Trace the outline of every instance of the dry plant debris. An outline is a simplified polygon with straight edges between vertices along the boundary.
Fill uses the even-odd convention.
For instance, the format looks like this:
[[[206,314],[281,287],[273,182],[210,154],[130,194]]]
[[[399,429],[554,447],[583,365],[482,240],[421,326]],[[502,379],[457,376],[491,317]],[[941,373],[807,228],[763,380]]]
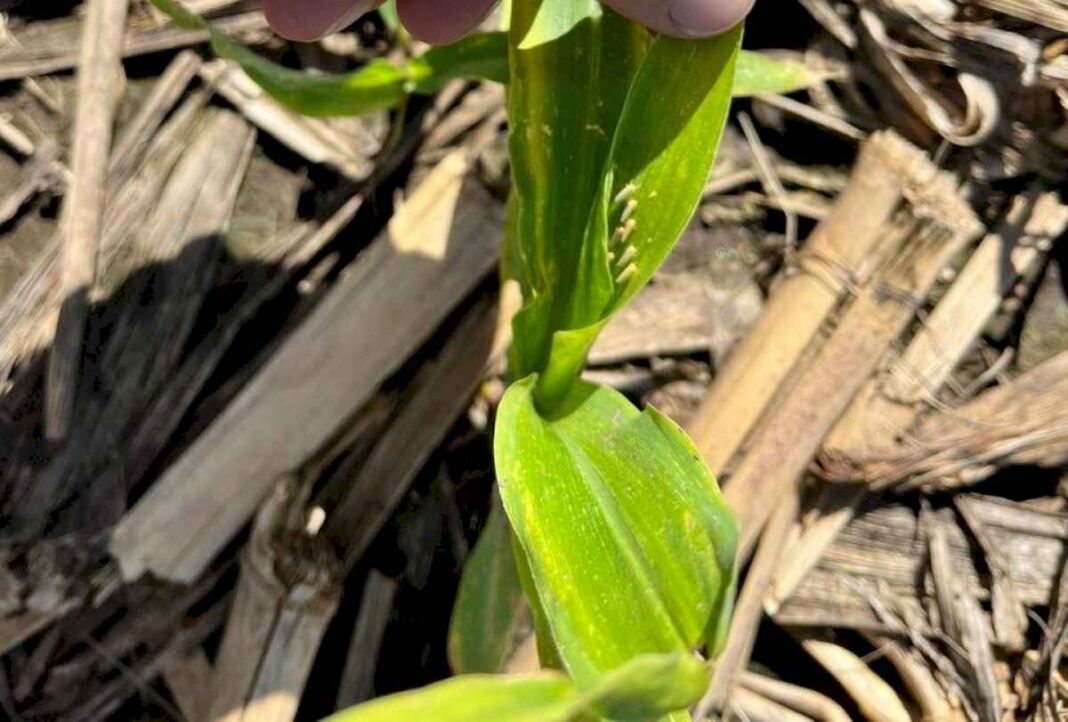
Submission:
[[[203,33],[174,28],[144,3],[95,1],[44,10],[27,1],[0,12],[0,557],[0,710],[8,720],[313,719],[350,703],[446,676],[444,635],[458,575],[492,504],[487,427],[501,390],[501,356],[513,303],[492,276],[508,178],[500,88],[455,83],[396,114],[332,120],[300,118],[270,99],[233,65],[210,57]],[[593,349],[591,377],[661,406],[688,425],[745,523],[746,566],[732,637],[701,711],[753,720],[1058,720],[1068,713],[1068,574],[1068,317],[1065,180],[1068,134],[1068,7],[1060,0],[805,0],[757,5],[748,36],[758,46],[784,48],[827,78],[804,93],[745,100],[745,120],[731,126],[695,221],[671,262]],[[270,37],[253,1],[204,0],[190,4],[235,36],[292,65],[335,70],[411,50],[370,19],[319,45],[290,46]],[[531,665],[530,635],[520,635],[511,668]],[[79,53],[79,39],[97,34],[106,53]],[[82,309],[63,308],[75,286],[86,290]]]

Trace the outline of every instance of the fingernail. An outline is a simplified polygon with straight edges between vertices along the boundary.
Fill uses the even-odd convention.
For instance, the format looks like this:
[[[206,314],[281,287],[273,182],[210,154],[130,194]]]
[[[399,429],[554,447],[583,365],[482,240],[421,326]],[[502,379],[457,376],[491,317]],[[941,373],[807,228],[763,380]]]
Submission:
[[[382,0],[358,0],[351,9],[342,16],[322,34],[324,36],[336,33],[344,29],[350,25],[359,17],[369,12],[374,9],[380,4]]]
[[[668,8],[668,16],[674,28],[675,34],[683,37],[700,38],[713,36],[732,28],[746,16],[754,4],[754,0],[672,0]]]

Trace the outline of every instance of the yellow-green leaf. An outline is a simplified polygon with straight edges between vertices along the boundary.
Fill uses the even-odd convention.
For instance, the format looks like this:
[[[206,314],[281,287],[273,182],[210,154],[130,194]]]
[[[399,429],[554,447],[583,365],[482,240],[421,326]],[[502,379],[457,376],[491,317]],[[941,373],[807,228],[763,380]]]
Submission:
[[[640,654],[690,651],[718,630],[729,603],[737,532],[735,522],[701,456],[677,426],[651,408],[642,413],[615,391],[582,383],[574,384],[554,416],[544,417],[533,401],[533,377],[515,383],[504,396],[497,418],[494,450],[501,497],[527,563],[536,595],[563,665],[580,685],[591,685],[598,676]]]
[[[617,282],[617,295],[609,314],[627,302],[651,277],[673,247],[692,216],[710,172],[729,111],[735,64],[742,33],[740,26],[717,38],[698,41],[661,37],[653,44],[632,86],[615,135],[606,174],[612,180],[599,213],[607,212],[609,233],[616,233],[630,222],[633,230],[623,239],[609,237],[609,248],[617,256],[612,272],[618,278],[626,274],[621,259],[630,257],[634,271],[625,281]]]
[[[639,722],[657,718],[688,707],[697,701],[707,686],[707,672],[703,663],[690,654],[642,655],[603,676],[586,688],[576,685],[564,675],[552,672],[520,676],[469,675],[455,678],[418,690],[388,696],[333,715],[325,722],[405,722],[409,720],[432,720],[436,722],[575,722],[589,719],[591,715],[610,717],[618,722]]]
[[[569,722],[581,714],[584,706],[573,684],[563,675],[555,672],[521,677],[483,676],[474,675],[458,677],[420,689],[389,696],[343,711],[328,718],[325,722],[397,722],[424,720],[439,722],[471,722],[478,719],[487,722]]]
[[[475,33],[452,45],[435,48],[401,66],[395,66],[384,61],[374,61],[354,72],[342,74],[315,74],[286,68],[270,61],[212,28],[177,0],[151,0],[182,28],[209,31],[217,54],[236,62],[270,95],[288,107],[303,114],[317,116],[347,116],[397,107],[408,93],[431,94],[451,79],[485,80],[504,83],[509,76],[507,32]],[[810,86],[820,78],[801,63],[775,59],[762,53],[743,50],[738,59],[734,95],[741,96],[768,93],[787,93]],[[567,17],[542,16],[541,27],[527,34],[524,47],[534,47],[540,42],[559,37],[579,22],[575,8],[569,7]],[[378,8],[387,24],[396,31],[395,12],[391,2]]]
[[[502,82],[507,79],[507,46],[505,33],[485,33],[471,35],[453,44],[433,48],[399,67],[379,58],[353,72],[344,74],[315,74],[283,67],[263,57],[218,31],[190,11],[178,0],[151,0],[155,5],[182,28],[208,30],[215,53],[235,62],[272,97],[297,112],[312,116],[354,115],[397,107],[409,93],[431,94],[451,79],[479,79]]]
[[[448,654],[451,667],[456,674],[487,673],[500,672],[519,641],[517,636],[528,624],[530,611],[525,601],[513,558],[510,528],[502,507],[495,504],[480,538],[466,563],[452,613],[448,638]]]
[[[607,248],[586,247],[584,235],[591,208],[603,191],[604,170],[621,109],[650,40],[649,32],[602,7],[597,0],[514,0],[511,21],[508,106],[510,125],[510,157],[516,201],[514,234],[515,260],[524,267],[520,279],[526,306],[516,315],[511,367],[517,377],[542,370],[547,363],[553,330],[587,325],[574,319],[582,307],[601,307],[613,290],[603,256]],[[600,252],[601,263],[590,264],[582,258]],[[593,267],[600,272],[591,276],[583,268]]]
[[[741,50],[738,55],[734,77],[733,97],[744,97],[763,94],[786,94],[810,87],[827,76],[815,72],[804,64],[793,60],[777,58],[765,52]]]
[[[513,365],[516,369],[539,373],[538,403],[550,409],[579,375],[589,349],[605,323],[647,283],[675,244],[696,208],[712,165],[729,110],[734,69],[741,36],[741,27],[716,38],[705,40],[682,40],[661,36],[653,42],[634,77],[613,133],[611,147],[591,206],[576,260],[565,260],[574,270],[574,278],[561,277],[553,289],[565,310],[554,314],[551,326],[554,335],[535,366]],[[578,122],[575,109],[561,109],[551,132]],[[516,336],[525,331],[522,316],[517,321]],[[518,187],[521,208],[524,201],[524,188]]]

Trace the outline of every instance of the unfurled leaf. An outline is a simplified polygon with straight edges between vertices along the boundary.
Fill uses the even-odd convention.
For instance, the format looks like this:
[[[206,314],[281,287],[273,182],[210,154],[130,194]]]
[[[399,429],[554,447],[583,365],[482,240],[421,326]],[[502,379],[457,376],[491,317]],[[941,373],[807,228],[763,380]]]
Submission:
[[[475,33],[452,45],[435,48],[401,66],[395,66],[384,61],[374,61],[354,72],[343,74],[317,74],[285,68],[255,53],[245,46],[212,29],[208,23],[186,9],[179,0],[151,0],[181,28],[208,31],[218,55],[238,63],[268,94],[296,112],[316,116],[347,116],[397,107],[408,94],[431,94],[452,79],[484,80],[505,83],[509,76],[507,32]],[[742,51],[737,61],[735,96],[791,92],[811,85],[821,78],[800,63],[774,59],[761,53]],[[530,30],[525,39],[533,47],[540,39],[559,38],[573,27],[581,27],[577,13],[590,11],[583,3],[578,3],[563,17],[547,14],[541,18],[541,25]],[[395,32],[401,29],[391,2],[378,9],[389,28]]]
[[[402,28],[396,6],[396,0],[389,0],[378,7],[377,11],[387,29],[393,34],[397,34]]]
[[[182,28],[208,30],[215,53],[235,62],[272,97],[297,112],[312,116],[354,115],[397,107],[409,93],[431,94],[451,79],[476,79],[504,82],[507,77],[507,46],[505,33],[474,34],[453,44],[434,48],[400,66],[377,59],[350,74],[317,74],[285,68],[259,55],[240,43],[213,29],[204,21],[186,9],[179,0],[151,0],[155,5]]]
[[[470,722],[477,720],[488,722],[569,722],[582,713],[583,705],[573,684],[563,675],[556,673],[545,673],[525,677],[471,676],[458,677],[417,690],[389,696],[337,713],[324,722],[399,722],[411,720],[433,720],[437,722]]]
[[[605,674],[587,696],[591,711],[602,717],[619,722],[639,722],[658,718],[676,711],[685,709],[701,698],[708,686],[710,673],[704,662],[693,654],[642,655],[623,666]]]
[[[538,402],[544,406],[553,406],[579,374],[589,349],[606,322],[646,284],[674,246],[696,208],[709,173],[730,106],[731,88],[741,31],[740,27],[715,39],[698,41],[659,37],[651,45],[635,75],[613,131],[610,150],[591,205],[577,259],[565,261],[575,269],[571,289],[566,288],[567,278],[558,282],[556,294],[563,309],[553,314],[553,337],[533,365],[513,364],[513,370],[539,372]],[[566,123],[578,123],[574,109],[562,109],[553,130]],[[522,314],[517,321],[516,336],[525,331]],[[521,208],[524,189],[519,187]]]
[[[655,718],[688,707],[697,701],[707,685],[707,673],[703,663],[692,655],[672,654],[641,656],[606,675],[588,688],[579,687],[562,674],[551,672],[525,676],[462,676],[421,689],[389,696],[333,715],[325,722],[395,722],[413,720],[432,720],[436,722],[571,722],[590,719],[591,715],[608,716],[619,722],[638,722]]]
[[[796,61],[776,58],[764,52],[741,50],[738,55],[734,77],[733,97],[745,97],[762,94],[784,94],[794,92],[811,86],[828,76],[812,71],[804,64]]]
[[[274,63],[220,34],[214,33],[212,43],[219,54],[238,63],[245,72],[270,95],[288,107],[305,115],[320,116],[353,115],[395,107],[410,93],[430,94],[437,91],[444,83],[457,78],[502,81],[506,72],[506,63],[500,61],[506,52],[504,34],[493,33],[472,35],[453,44],[434,48],[400,67],[383,60],[374,60],[356,71],[346,74],[316,74],[285,68]]]
[[[434,47],[408,62],[407,69],[411,82],[410,92],[427,95],[437,92],[447,82],[454,79],[485,80],[502,83],[506,82],[508,77],[507,56],[507,34],[502,32],[471,34],[453,44]]]
[[[494,673],[503,671],[504,665],[517,646],[519,633],[530,625],[530,614],[516,570],[511,541],[511,530],[503,510],[499,504],[494,506],[482,535],[465,564],[451,619],[448,640],[448,654],[451,667],[456,674]]]
[[[592,685],[599,676],[640,654],[689,651],[700,644],[720,626],[720,616],[728,609],[737,532],[735,523],[699,453],[677,426],[654,410],[640,411],[614,390],[576,383],[553,416],[547,418],[539,411],[533,399],[534,378],[528,378],[510,387],[498,412],[494,446],[500,494],[529,568],[530,578],[561,661],[579,685]]]
[[[606,173],[611,180],[610,190],[603,196],[603,206],[594,213],[606,213],[613,237],[608,239],[610,250],[616,255],[612,270],[617,280],[617,295],[608,312],[614,312],[646,284],[674,246],[695,211],[713,163],[729,110],[736,58],[741,38],[740,27],[712,40],[690,41],[661,36],[651,47],[632,86],[615,135]],[[620,281],[629,268],[635,269],[626,280]],[[601,224],[598,218],[591,226],[595,228]],[[621,260],[631,258],[626,267]]]
[[[517,198],[515,230],[516,259],[525,267],[521,279],[526,306],[517,314],[511,363],[517,378],[545,368],[553,330],[587,325],[574,320],[579,292],[594,300],[606,298],[612,291],[612,280],[602,259],[599,276],[578,279],[584,253],[605,253],[606,249],[586,249],[583,239],[591,208],[603,190],[602,179],[615,128],[631,82],[650,42],[649,32],[602,7],[597,0],[516,0],[513,4],[509,63],[510,75],[508,98],[512,176]]]

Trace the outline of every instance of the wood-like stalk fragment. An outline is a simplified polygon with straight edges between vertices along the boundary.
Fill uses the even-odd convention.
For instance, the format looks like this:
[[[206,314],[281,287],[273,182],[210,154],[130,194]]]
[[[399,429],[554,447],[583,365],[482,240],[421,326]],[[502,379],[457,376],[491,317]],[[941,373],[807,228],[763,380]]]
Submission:
[[[797,712],[746,687],[738,687],[732,692],[731,705],[734,714],[734,718],[746,720],[750,722],[812,722],[811,718]]]
[[[741,532],[740,555],[746,558],[771,511],[765,500],[779,498],[790,485],[798,482],[826,436],[895,341],[906,328],[945,264],[977,234],[980,227],[972,212],[957,195],[951,177],[941,173],[915,194],[886,233],[894,239],[889,245],[899,248],[842,314],[840,322],[825,343],[800,367],[788,394],[776,406],[750,441],[748,450],[726,484],[725,497],[737,515]]]
[[[1015,198],[1008,214],[993,232],[985,237],[898,360],[860,395],[825,441],[825,453],[862,458],[886,449],[915,419],[925,404],[937,403],[935,396],[968,351],[973,348],[984,328],[994,316],[1003,300],[1020,279],[1030,275],[1068,225],[1068,206],[1063,205],[1055,194],[1034,189]]]
[[[1019,196],[1003,223],[982,241],[954,282],[902,354],[865,385],[823,442],[823,456],[853,459],[884,455],[899,435],[911,425],[948,380],[955,367],[974,344],[1008,292],[1041,261],[1054,240],[1068,227],[1068,207],[1061,204],[1054,194],[1035,191]],[[771,615],[790,596],[844,526],[849,523],[867,492],[863,487],[825,490],[801,537],[782,560],[766,605]]]
[[[182,655],[178,656],[163,669],[163,678],[187,722],[203,722],[207,715],[214,669],[200,645]]]
[[[994,636],[999,645],[1008,650],[1020,653],[1026,649],[1026,635],[1029,625],[1027,611],[1019,599],[1006,561],[1000,547],[974,508],[974,500],[965,494],[954,498],[956,508],[966,523],[981,552],[991,579],[991,605]]]
[[[499,251],[503,209],[467,176],[469,161],[462,151],[443,160],[411,197],[383,234],[358,259],[351,273],[340,280],[223,412],[122,520],[113,535],[112,550],[130,579],[150,570],[163,578],[188,581],[195,578],[242,527],[275,480],[310,458],[434,329],[448,312],[494,268]]]
[[[170,112],[189,82],[189,56],[179,56],[167,70],[117,141],[106,183],[111,190],[105,212],[99,250],[101,277],[107,277],[115,258],[129,238],[143,232],[143,221],[157,205],[161,193],[172,169],[186,149],[188,140],[201,116],[207,97],[204,93],[191,94],[174,112]],[[57,238],[46,245],[30,269],[10,290],[0,304],[0,379],[6,379],[14,368],[34,354],[45,350],[52,341],[55,330],[55,317],[62,300],[59,290],[59,248],[63,234],[57,234]]]
[[[925,612],[931,601],[929,587],[923,583],[927,553],[915,511],[897,503],[869,510],[846,526],[815,567],[776,613],[773,619],[782,626],[851,628],[888,634],[902,633],[936,635]],[[1062,513],[1043,511],[999,498],[972,494],[967,497],[976,523],[982,525],[998,548],[1018,599],[1026,606],[1045,606],[1053,603],[1055,580],[1068,550],[1068,522]],[[987,584],[974,567],[972,540],[954,523],[946,528],[952,564],[968,594],[980,599],[988,598]]]
[[[57,20],[34,24],[41,26],[32,41],[24,44],[14,43],[0,49],[0,81],[40,76],[71,69],[78,64],[78,51],[70,41],[73,24],[80,24],[80,19],[65,17]],[[126,58],[204,43],[208,38],[208,32],[201,30],[184,30],[173,26],[161,27],[135,27],[132,20],[126,33],[118,38],[114,50]],[[264,30],[267,25],[263,13],[258,10],[228,16],[212,21],[217,30],[230,34],[245,34]]]
[[[383,434],[358,472],[346,485],[346,493],[328,518],[326,534],[345,550],[345,567],[351,570],[406,493],[418,473],[464,409],[489,369],[500,357],[510,338],[510,319],[518,300],[507,293],[500,310],[490,297],[480,300],[465,316],[439,356],[422,369],[411,385],[414,390],[404,403],[396,419]],[[509,284],[504,290],[518,290]]]
[[[739,675],[738,682],[741,686],[820,722],[850,722],[850,717],[841,706],[825,695],[810,689],[752,672],[744,672]]]
[[[952,519],[926,512],[922,518],[927,536],[930,561],[930,571],[939,613],[938,618],[944,632],[956,644],[950,646],[950,656],[969,684],[967,691],[972,698],[971,702],[981,722],[997,722],[1001,719],[1002,707],[986,618],[978,602],[959,579],[957,570],[951,559],[946,534],[946,526],[953,523]]]
[[[78,78],[78,102],[71,155],[72,178],[63,211],[59,282],[62,304],[54,342],[49,358],[46,386],[44,422],[46,436],[52,439],[62,439],[68,431],[82,352],[82,343],[90,293],[94,285],[107,190],[106,177],[111,149],[114,115],[124,80],[121,67],[121,45],[129,4],[128,0],[90,0],[81,40]]]
[[[1068,461],[1068,352],[1053,357],[1008,383],[991,389],[967,404],[935,414],[923,420],[909,437],[882,455],[860,464],[828,469],[832,477],[844,481],[862,478],[873,488],[948,490],[975,483],[987,478],[999,468],[1010,465],[1032,465],[1055,469]]]
[[[215,667],[208,722],[288,722],[294,718],[314,657],[340,600],[340,566],[324,540],[306,531],[306,499],[296,479],[288,478],[281,481],[258,512],[251,539],[241,555],[241,573]]]
[[[803,272],[791,275],[775,289],[757,322],[732,353],[689,428],[690,433],[715,474],[722,474],[768,405],[842,297],[871,272],[870,257],[887,239],[883,231],[908,187],[928,179],[934,170],[921,152],[890,132],[876,134],[864,145],[847,187],[842,191],[832,213],[810,236],[797,260]]]
[[[62,508],[76,491],[85,468],[98,468],[112,453],[113,436],[135,418],[144,397],[157,391],[178,361],[207,293],[218,252],[218,240],[229,220],[253,150],[254,132],[239,115],[222,109],[210,112],[168,178],[157,203],[140,227],[143,231],[124,242],[125,253],[113,278],[102,279],[118,286],[123,279],[128,297],[117,301],[113,332],[99,352],[102,362],[116,377],[105,400],[88,405],[71,431],[67,445],[40,469],[22,504],[18,518],[21,527],[39,531],[55,510]],[[120,476],[95,475],[91,489],[105,498],[111,497],[112,509],[123,509],[126,492]],[[153,308],[149,318],[135,324],[134,317],[145,312],[149,279],[135,276],[137,269],[154,268]],[[117,512],[110,510],[93,515],[99,524],[114,520]]]
[[[911,717],[895,691],[889,684],[869,668],[863,660],[851,651],[834,643],[814,638],[802,638],[801,645],[830,675],[834,677],[856,703],[866,719],[872,722],[911,722]]]
[[[365,583],[355,627],[353,632],[338,689],[335,708],[344,709],[368,700],[374,696],[374,677],[383,637],[387,626],[398,586],[398,581],[372,569]]]
[[[945,691],[935,678],[927,664],[913,651],[894,639],[877,635],[867,635],[869,639],[878,649],[881,656],[892,664],[922,712],[924,720],[947,722],[963,722],[966,718],[963,710],[951,704]]]
[[[20,210],[38,193],[44,190],[60,187],[66,183],[66,171],[59,162],[60,147],[55,141],[47,140],[39,145],[33,155],[24,165],[19,178],[14,184],[0,199],[0,226],[4,225],[16,217]]]
[[[223,60],[215,60],[203,66],[199,74],[217,93],[231,103],[255,125],[271,135],[311,163],[327,165],[353,180],[364,180],[371,172],[373,167],[370,158],[381,144],[363,128],[359,119],[334,119],[330,121],[302,116],[282,105],[263,90],[234,62]],[[341,128],[348,128],[352,133],[342,133]]]

